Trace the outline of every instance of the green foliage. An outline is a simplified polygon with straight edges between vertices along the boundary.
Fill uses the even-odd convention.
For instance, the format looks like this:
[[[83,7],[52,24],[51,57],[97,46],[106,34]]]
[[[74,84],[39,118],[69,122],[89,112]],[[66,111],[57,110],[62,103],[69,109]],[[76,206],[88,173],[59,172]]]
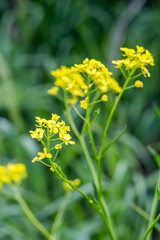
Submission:
[[[64,191],[60,181],[44,167],[38,164],[34,165],[30,162],[41,147],[29,136],[29,131],[34,125],[34,116],[49,118],[51,112],[57,113],[66,121],[62,102],[48,95],[47,91],[51,86],[53,80],[49,72],[62,65],[70,66],[75,63],[79,63],[86,57],[98,59],[105,63],[118,58],[120,53],[119,49],[122,45],[131,48],[137,45],[142,45],[153,53],[155,59],[156,67],[151,72],[151,79],[144,79],[144,90],[134,89],[125,94],[114,117],[107,141],[109,145],[112,139],[127,125],[126,131],[116,144],[111,146],[105,154],[102,164],[103,174],[103,186],[105,198],[108,202],[117,235],[119,240],[131,240],[140,239],[144,233],[147,221],[139,216],[129,205],[133,202],[149,213],[157,178],[157,166],[152,159],[145,146],[151,144],[156,151],[160,151],[159,142],[160,127],[158,118],[160,97],[159,82],[159,53],[160,31],[159,25],[160,19],[160,1],[147,1],[140,9],[136,8],[136,15],[131,19],[134,8],[127,12],[130,1],[95,1],[51,0],[0,1],[0,132],[0,164],[5,164],[9,161],[26,163],[29,175],[21,191],[28,204],[41,222],[49,229],[63,201]],[[103,224],[100,219],[76,192],[73,192],[69,199],[66,211],[57,236],[57,240],[83,239],[88,240],[92,239],[100,240],[105,239],[106,234]],[[0,239],[7,240],[39,240],[44,238],[29,222],[17,203],[11,198],[0,195]],[[87,194],[96,198],[93,185],[90,183],[91,177],[80,146],[76,145],[70,151],[67,147],[59,156],[64,172],[72,178],[79,177],[82,181],[82,190]],[[102,114],[98,115],[99,123],[95,122],[92,127],[98,147],[104,127],[104,115],[106,119],[113,103],[112,96],[107,104],[99,105]],[[114,75],[121,85],[122,80],[117,70],[114,70]],[[80,128],[82,123],[73,111],[73,117]],[[153,102],[157,105],[156,109],[157,115],[153,109]],[[156,231],[154,237],[158,239],[160,234]],[[111,71],[111,66],[107,65]]]

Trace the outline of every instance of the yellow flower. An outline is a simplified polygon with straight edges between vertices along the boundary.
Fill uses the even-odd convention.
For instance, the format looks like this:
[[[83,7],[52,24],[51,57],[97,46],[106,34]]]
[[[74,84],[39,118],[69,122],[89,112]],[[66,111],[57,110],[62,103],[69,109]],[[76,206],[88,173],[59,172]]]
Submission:
[[[41,128],[38,128],[34,131],[29,131],[31,135],[31,137],[37,139],[38,141],[42,140],[44,132],[46,131]]]
[[[20,184],[22,179],[26,178],[27,174],[26,170],[26,166],[23,164],[10,164],[12,163],[8,164],[7,168],[9,175],[13,182],[18,183],[16,184]]]
[[[117,60],[118,61],[113,61],[111,62],[117,66],[114,67],[119,68],[120,68],[124,65],[126,70],[133,69],[134,67],[137,68],[141,69],[142,72],[145,77],[147,76],[150,77],[150,74],[147,68],[145,67],[149,65],[154,66],[154,60],[152,55],[149,51],[144,49],[144,48],[140,46],[136,46],[137,50],[125,48],[121,48],[119,49],[125,53],[121,55],[125,57],[125,59]]]
[[[21,163],[17,164],[9,163],[8,165],[4,166],[0,166],[0,188],[4,187],[3,186],[3,184],[8,184],[13,183],[20,184],[23,179],[27,177],[27,175],[26,166],[23,164],[19,164]]]
[[[54,96],[56,96],[58,93],[59,88],[57,87],[53,87],[47,91],[49,95],[50,94]]]
[[[82,63],[83,64],[76,64],[70,68],[63,66],[61,68],[51,72],[51,74],[55,77],[55,81],[54,83],[56,87],[60,87],[64,89],[69,92],[68,101],[68,103],[72,104],[76,104],[79,97],[84,97],[86,96],[89,89],[93,86],[96,88],[98,87],[103,93],[107,92],[111,89],[114,91],[119,93],[121,90],[121,88],[118,83],[115,79],[111,77],[113,75],[112,74],[101,62],[94,59],[89,60],[87,57]],[[82,104],[86,110],[86,105],[83,99]],[[92,80],[88,83],[88,79]]]
[[[61,149],[62,147],[62,145],[60,144],[56,144],[55,147],[55,149]]]
[[[87,105],[88,97],[86,97],[85,100],[80,101],[81,106],[80,104],[80,106],[85,109],[87,109]]]
[[[102,101],[108,101],[108,96],[107,95],[103,95],[101,98]]]
[[[135,86],[138,88],[143,88],[143,82],[138,80],[135,82]]]
[[[56,114],[53,114],[52,112],[52,116],[51,120],[57,122],[59,119],[61,117]]]
[[[59,139],[62,140],[65,145],[68,145],[68,143],[71,144],[75,144],[75,142],[74,141],[70,141],[71,137],[70,135],[62,132],[59,132]]]
[[[44,147],[43,152],[38,152],[38,156],[39,154],[38,158],[37,155],[32,161],[32,162],[39,161],[40,161],[45,158],[52,158],[52,154],[48,153],[47,154],[47,149],[45,148]]]
[[[47,120],[42,118],[42,119],[39,117],[35,117],[36,121],[36,122],[39,124],[35,126],[42,128],[40,127],[43,127],[44,125],[44,128],[47,122]]]

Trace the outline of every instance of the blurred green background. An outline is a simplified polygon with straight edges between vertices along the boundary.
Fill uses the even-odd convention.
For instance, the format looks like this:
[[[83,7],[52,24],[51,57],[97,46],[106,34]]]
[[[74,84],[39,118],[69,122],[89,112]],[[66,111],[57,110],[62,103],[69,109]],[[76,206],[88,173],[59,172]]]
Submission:
[[[120,47],[134,48],[138,45],[143,46],[153,54],[155,61],[155,67],[151,69],[151,79],[140,78],[144,81],[144,88],[127,91],[123,97],[115,115],[109,132],[108,141],[127,125],[127,130],[118,143],[107,152],[102,162],[104,195],[108,203],[113,220],[114,227],[119,240],[137,240],[142,237],[148,223],[132,209],[131,202],[135,203],[149,213],[157,180],[158,170],[157,166],[147,149],[146,145],[150,145],[160,152],[160,122],[155,110],[155,105],[160,106],[159,70],[160,52],[160,1],[142,0],[125,1],[113,0],[44,0],[0,0],[0,161],[1,165],[11,162],[21,162],[27,164],[28,174],[28,179],[22,183],[21,190],[23,195],[28,204],[41,222],[49,229],[60,206],[64,195],[64,191],[60,180],[51,172],[39,163],[32,164],[31,160],[42,147],[30,137],[29,130],[34,130],[35,116],[50,118],[52,112],[61,115],[65,120],[63,103],[47,94],[47,90],[53,85],[53,79],[49,72],[63,65],[70,66],[75,63],[79,63],[86,57],[102,61],[114,74],[115,78],[122,84],[123,80],[118,70],[111,65],[111,61],[121,57]],[[100,218],[85,202],[78,193],[73,192],[69,200],[65,214],[57,236],[57,240],[98,240],[109,239],[105,232],[103,224]],[[44,238],[30,223],[16,202],[0,195],[0,239],[7,240],[39,240]],[[58,160],[66,173],[71,178],[81,178],[83,190],[90,195],[94,191],[90,172],[78,141],[74,146],[64,148],[60,153]],[[98,144],[101,140],[104,124],[104,116],[108,115],[114,100],[114,95],[108,103],[99,105],[102,114],[93,129]],[[153,239],[158,240],[160,235],[155,232]],[[81,125],[79,118],[74,114],[77,124]],[[72,133],[74,140],[77,138]]]

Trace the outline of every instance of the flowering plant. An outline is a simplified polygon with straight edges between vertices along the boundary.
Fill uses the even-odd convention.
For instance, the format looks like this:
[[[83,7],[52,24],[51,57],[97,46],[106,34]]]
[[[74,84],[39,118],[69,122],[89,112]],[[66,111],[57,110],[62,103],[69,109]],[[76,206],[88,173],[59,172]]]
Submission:
[[[138,46],[135,49],[121,48],[123,59],[112,61],[116,68],[119,68],[124,78],[124,84],[120,84],[113,78],[113,74],[99,61],[93,59],[89,60],[87,57],[81,64],[76,64],[69,68],[65,66],[51,72],[52,75],[55,79],[54,86],[47,91],[50,94],[64,100],[66,111],[66,115],[71,128],[77,139],[74,141],[71,140],[70,129],[62,119],[60,122],[60,116],[54,113],[49,120],[40,117],[36,117],[36,129],[30,131],[31,137],[41,142],[43,148],[43,152],[38,152],[38,156],[34,157],[33,162],[40,162],[46,166],[61,179],[67,196],[73,189],[80,193],[87,201],[92,208],[100,215],[103,221],[110,239],[115,240],[117,239],[116,234],[113,228],[112,221],[108,207],[108,206],[103,195],[101,161],[106,151],[120,138],[124,131],[124,130],[106,146],[106,142],[107,134],[115,111],[122,96],[125,91],[135,87],[139,88],[143,88],[143,82],[138,79],[140,76],[150,77],[150,73],[148,69],[148,65],[154,66],[154,59],[150,52],[142,47]],[[81,183],[81,179],[70,180],[61,167],[61,163],[57,159],[59,151],[61,151],[64,145],[70,147],[69,145],[77,144],[77,141],[79,141],[87,161],[97,193],[97,198],[94,196],[89,196],[78,187]],[[97,103],[108,101],[109,97],[108,92],[110,91],[116,95],[112,108],[108,116],[104,121],[106,121],[101,143],[100,147],[97,147],[95,141],[92,129],[92,125],[96,122],[101,111],[98,109],[95,116],[94,111]],[[29,218],[47,239],[54,239],[56,234],[58,219],[55,224],[54,224],[50,233],[41,225],[26,206],[19,196],[18,200]],[[83,122],[81,129],[78,129],[71,113],[72,108],[82,120]],[[147,230],[142,240],[144,240],[152,230],[155,224],[159,220],[155,220]],[[88,131],[92,148],[92,152],[88,150],[87,144],[85,136]],[[14,182],[20,182],[26,175],[20,172],[18,178],[11,175]],[[10,183],[11,180],[4,180],[5,173],[0,179],[0,184],[5,183]],[[83,111],[79,111],[77,107],[79,104]],[[62,209],[59,210],[62,216]],[[64,212],[65,207],[63,207]]]

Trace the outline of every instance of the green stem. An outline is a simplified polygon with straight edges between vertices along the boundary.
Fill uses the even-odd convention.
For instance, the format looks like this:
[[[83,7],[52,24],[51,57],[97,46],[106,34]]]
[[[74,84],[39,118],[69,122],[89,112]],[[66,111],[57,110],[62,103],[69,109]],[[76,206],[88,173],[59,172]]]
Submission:
[[[100,214],[101,215],[101,219],[102,218],[105,225],[112,240],[116,240],[116,238],[113,231],[112,230],[112,229],[109,222],[107,220],[105,215],[103,211],[103,208]]]
[[[150,232],[152,231],[154,226],[158,221],[160,218],[160,213],[157,217],[152,223],[147,230],[145,234],[142,239],[143,240],[145,240]]]
[[[131,207],[142,217],[146,220],[149,221],[149,217],[148,213],[147,213],[141,208],[135,204],[133,203],[131,203]],[[160,232],[160,224],[157,223],[155,226],[155,229]]]
[[[79,140],[80,142],[84,153],[88,164],[93,178],[95,184],[97,189],[99,189],[99,184],[101,181],[101,179],[98,180],[95,168],[92,160],[89,153],[88,149],[87,149],[85,141],[83,137],[78,131],[75,124],[73,119],[70,113],[69,106],[68,108],[67,102],[65,97],[66,114],[72,128],[75,134]],[[111,217],[106,203],[103,197],[104,196],[100,197],[100,201],[99,203],[101,207],[101,211],[103,212],[103,218],[101,214],[100,214],[104,222],[104,223],[108,230],[110,236],[112,240],[117,240],[117,239],[114,233],[112,225]],[[93,108],[91,106],[90,110],[90,114]],[[85,121],[84,126],[84,130],[85,128],[85,124],[87,124]],[[97,95],[96,96],[97,99],[99,94]],[[82,132],[83,134],[83,129]]]
[[[50,240],[55,240],[56,238],[56,234],[60,225],[60,224],[62,220],[63,215],[67,205],[70,194],[68,193],[67,192],[60,208],[59,207],[59,211],[58,211],[53,224],[52,227],[51,231],[51,235]]]
[[[50,239],[50,234],[46,229],[38,220],[31,211],[30,209],[24,200],[19,193],[17,189],[14,188],[13,190],[14,190],[16,200],[17,200],[24,212],[28,218],[35,226],[44,236],[46,239]]]
[[[87,123],[88,122],[84,122],[84,124],[82,128],[81,134],[84,135],[86,133]],[[96,101],[101,95],[101,93],[97,91],[97,92],[94,97],[93,100],[94,101]],[[93,110],[94,106],[95,105],[91,105],[89,111],[90,109],[90,115]]]
[[[77,109],[73,104],[73,108],[79,117],[84,121],[86,121],[86,120]]]
[[[157,191],[157,186],[156,187],[153,200],[152,205],[150,216],[148,224],[148,228],[150,226],[153,221],[154,221],[157,209],[159,198],[158,200]],[[147,240],[151,240],[152,238],[152,228],[148,236]],[[157,183],[158,186],[160,186],[160,169],[159,172]]]
[[[106,138],[108,130],[109,127],[114,113],[121,98],[123,94],[125,89],[129,82],[132,76],[136,69],[133,69],[130,73],[124,84],[122,89],[117,98],[114,104],[110,113],[107,121],[106,124],[103,136],[101,148],[99,153],[98,158],[101,159],[102,157],[102,153],[104,149],[105,145]]]
[[[90,99],[89,86],[88,88],[87,96],[88,98],[88,102],[86,112],[86,117],[88,128],[90,138],[91,142],[91,144],[95,160],[97,160],[97,154],[94,140],[91,128],[90,115],[89,105],[90,103]]]

